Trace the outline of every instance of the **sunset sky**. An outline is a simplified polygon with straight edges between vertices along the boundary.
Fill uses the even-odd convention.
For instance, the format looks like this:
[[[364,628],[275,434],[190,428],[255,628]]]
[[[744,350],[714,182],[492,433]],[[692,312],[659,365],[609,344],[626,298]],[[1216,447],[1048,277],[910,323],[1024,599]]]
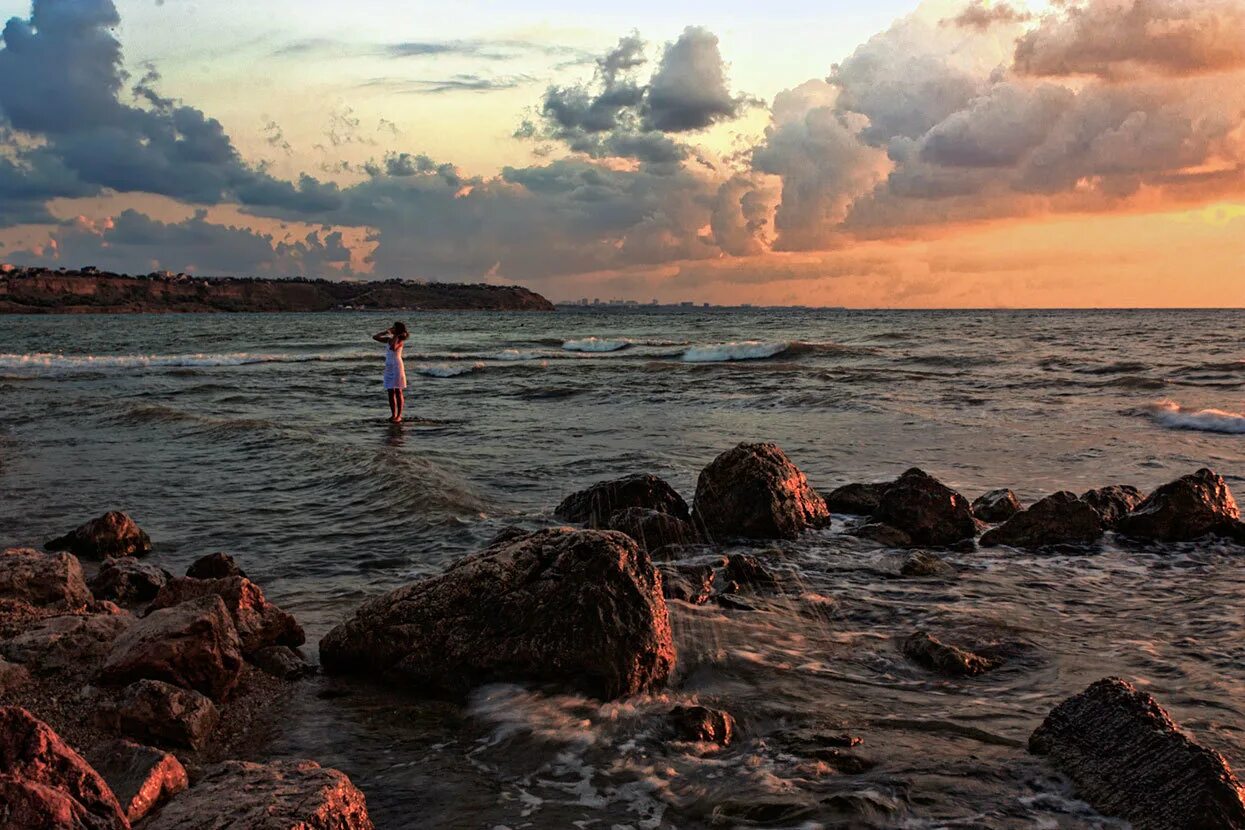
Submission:
[[[452,3],[292,0],[0,0],[0,17],[8,20],[0,47],[0,261],[113,270],[518,282],[560,300],[587,297],[856,306],[1245,306],[1245,0],[1091,0],[1028,4],[962,0],[924,2],[803,0],[589,3],[560,0]]]

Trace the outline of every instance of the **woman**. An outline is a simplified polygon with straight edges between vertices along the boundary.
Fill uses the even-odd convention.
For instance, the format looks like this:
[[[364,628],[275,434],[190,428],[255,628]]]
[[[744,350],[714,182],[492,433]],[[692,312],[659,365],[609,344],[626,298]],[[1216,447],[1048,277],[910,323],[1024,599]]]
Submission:
[[[383,377],[391,411],[391,423],[401,423],[404,405],[404,390],[406,386],[406,378],[402,355],[403,345],[410,335],[407,328],[403,322],[396,322],[392,327],[373,336],[374,341],[387,344],[385,369]]]

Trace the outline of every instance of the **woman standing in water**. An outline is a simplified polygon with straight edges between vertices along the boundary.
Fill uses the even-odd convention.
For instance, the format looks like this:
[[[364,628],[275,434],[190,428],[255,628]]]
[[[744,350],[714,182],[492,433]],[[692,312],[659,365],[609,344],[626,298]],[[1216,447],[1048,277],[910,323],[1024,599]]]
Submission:
[[[402,355],[403,345],[410,335],[407,328],[403,322],[396,322],[392,327],[373,336],[374,340],[387,345],[385,368],[383,377],[391,411],[391,423],[401,423],[404,405],[404,390],[407,384]]]

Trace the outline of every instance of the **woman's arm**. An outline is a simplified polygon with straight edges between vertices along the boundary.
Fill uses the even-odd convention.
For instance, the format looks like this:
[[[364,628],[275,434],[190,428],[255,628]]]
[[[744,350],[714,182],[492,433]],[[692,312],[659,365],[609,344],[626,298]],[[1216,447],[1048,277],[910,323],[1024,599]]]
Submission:
[[[384,331],[374,335],[372,339],[378,342],[388,344],[392,338],[392,334],[390,328]]]

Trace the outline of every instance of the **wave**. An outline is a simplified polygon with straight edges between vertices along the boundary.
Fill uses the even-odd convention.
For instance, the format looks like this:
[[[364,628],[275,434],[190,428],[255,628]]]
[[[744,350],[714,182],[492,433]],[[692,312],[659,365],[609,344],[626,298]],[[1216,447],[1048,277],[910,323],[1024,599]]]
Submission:
[[[1073,371],[1079,374],[1096,375],[1105,375],[1116,374],[1135,375],[1149,371],[1151,367],[1146,363],[1124,361],[1100,366],[1078,368]]]
[[[412,367],[415,373],[434,378],[449,378],[461,376],[485,370],[485,363],[479,362],[467,365],[433,365]]]
[[[792,344],[785,342],[740,341],[718,344],[692,347],[683,352],[681,358],[684,362],[695,363],[704,363],[767,359],[780,355],[788,350]]]
[[[1245,435],[1245,414],[1236,413],[1217,409],[1205,409],[1197,410],[1184,407],[1173,401],[1167,400],[1149,405],[1147,409],[1151,417],[1161,425],[1171,428],[1229,434]]]
[[[582,339],[565,341],[561,346],[565,351],[594,353],[603,352],[613,352],[625,349],[631,345],[631,341],[627,339],[612,339],[593,337]]]
[[[75,370],[81,369],[194,367],[229,366],[274,362],[315,360],[315,357],[296,357],[285,355],[242,353],[219,354],[148,355],[69,355],[49,353],[33,353],[29,354],[0,354],[0,368],[21,369],[25,368]]]

